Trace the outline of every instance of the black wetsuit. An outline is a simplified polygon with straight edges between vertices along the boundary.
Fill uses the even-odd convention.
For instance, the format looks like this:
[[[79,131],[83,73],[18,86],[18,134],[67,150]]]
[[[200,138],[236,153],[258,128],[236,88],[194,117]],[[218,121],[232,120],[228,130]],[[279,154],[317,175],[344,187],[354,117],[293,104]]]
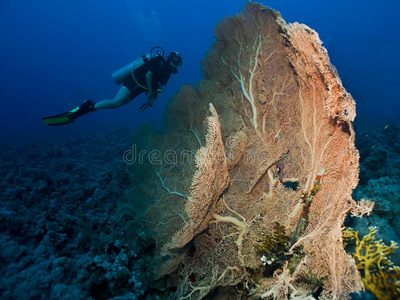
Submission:
[[[146,61],[145,61],[143,65],[137,68],[134,72],[134,74],[136,81],[130,76],[123,84],[126,87],[132,92],[131,99],[133,99],[143,92],[146,92],[147,90],[141,87],[142,86],[147,87],[145,76],[149,70],[153,73],[152,80],[152,86],[154,91],[166,85],[171,75],[171,69],[167,63],[164,57],[158,56]],[[140,86],[135,82],[137,81],[141,86]]]

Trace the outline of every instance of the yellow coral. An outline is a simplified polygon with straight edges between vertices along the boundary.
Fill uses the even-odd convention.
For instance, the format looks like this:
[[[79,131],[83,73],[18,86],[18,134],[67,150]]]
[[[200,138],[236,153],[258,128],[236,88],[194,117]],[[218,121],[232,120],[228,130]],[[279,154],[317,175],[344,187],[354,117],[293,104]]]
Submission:
[[[360,240],[358,236],[358,232],[350,228],[343,229],[343,238],[345,248],[353,238],[355,242],[355,250],[352,255],[355,260],[358,269],[361,275],[363,283],[366,289],[375,295],[379,300],[394,299],[400,299],[400,268],[393,265],[388,256],[393,253],[398,247],[396,243],[392,240],[390,246],[385,245],[381,240],[375,240],[377,229],[376,227],[369,227],[369,234],[365,236]]]

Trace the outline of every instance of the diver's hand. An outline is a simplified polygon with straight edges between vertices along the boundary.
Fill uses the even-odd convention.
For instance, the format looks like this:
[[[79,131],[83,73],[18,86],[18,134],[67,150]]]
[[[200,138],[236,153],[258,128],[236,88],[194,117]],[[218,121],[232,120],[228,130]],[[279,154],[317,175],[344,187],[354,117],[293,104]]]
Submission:
[[[150,107],[153,106],[154,103],[157,97],[157,93],[151,92],[150,91],[147,95],[147,99]]]

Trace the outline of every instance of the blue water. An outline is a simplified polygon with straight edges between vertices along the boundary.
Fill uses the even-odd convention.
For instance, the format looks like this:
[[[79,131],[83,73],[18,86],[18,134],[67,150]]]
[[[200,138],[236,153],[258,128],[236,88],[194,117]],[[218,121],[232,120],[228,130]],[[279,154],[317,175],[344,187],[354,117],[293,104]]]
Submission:
[[[122,160],[133,144],[133,130],[145,122],[160,128],[167,102],[183,84],[198,82],[202,77],[200,63],[213,41],[213,27],[220,20],[241,11],[245,1],[233,0],[174,1],[144,0],[0,0],[0,246],[0,299],[89,299],[110,299],[114,296],[136,296],[141,299],[167,295],[156,289],[150,289],[146,271],[152,259],[154,245],[150,233],[141,230],[143,202],[136,190],[142,181],[136,182],[137,178],[147,178],[143,168],[128,165]],[[388,245],[392,239],[400,243],[400,222],[396,216],[400,213],[400,99],[398,90],[400,75],[399,59],[400,31],[397,20],[400,13],[400,0],[373,1],[365,0],[316,1],[270,0],[262,3],[279,11],[286,21],[303,23],[316,30],[328,51],[331,61],[337,68],[344,85],[357,102],[356,145],[360,152],[360,182],[353,195],[354,200],[372,199],[378,203],[371,217],[345,223],[366,236],[370,225],[378,226],[380,238]],[[162,46],[166,52],[177,51],[182,55],[184,63],[177,75],[173,75],[152,108],[139,114],[139,107],[147,100],[143,94],[127,105],[114,110],[101,110],[85,115],[67,126],[49,127],[40,118],[70,110],[86,100],[99,101],[112,98],[118,90],[110,74],[146,53],[154,46]],[[400,265],[400,251],[391,258],[396,265]]]
[[[121,127],[135,128],[143,122],[160,125],[164,109],[169,97],[183,84],[196,82],[201,79],[200,61],[213,40],[213,26],[223,18],[241,11],[244,1],[232,0],[177,1],[107,0],[65,1],[2,0],[0,4],[0,142],[23,141],[40,138],[55,138],[72,136],[82,132],[91,133]],[[395,20],[400,12],[400,5],[397,0],[377,1],[288,1],[270,0],[262,3],[279,11],[287,22],[303,22],[317,31],[341,77],[346,88],[357,101],[358,122],[365,120],[378,124],[397,119],[400,112],[398,85],[400,74],[398,51],[400,47],[400,29]],[[167,53],[176,50],[183,55],[184,65],[177,75],[173,76],[154,107],[140,115],[138,109],[145,100],[143,95],[137,98],[134,102],[116,110],[104,110],[85,116],[73,124],[54,128],[48,127],[41,123],[40,118],[70,110],[87,98],[96,101],[112,98],[117,88],[110,75],[115,70],[149,51],[155,45],[163,46]]]

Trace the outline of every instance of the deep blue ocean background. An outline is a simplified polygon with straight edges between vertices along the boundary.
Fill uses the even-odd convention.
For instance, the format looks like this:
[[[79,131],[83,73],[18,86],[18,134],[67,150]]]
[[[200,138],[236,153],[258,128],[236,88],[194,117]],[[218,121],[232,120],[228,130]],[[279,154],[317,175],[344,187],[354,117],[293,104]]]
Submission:
[[[34,139],[71,137],[79,133],[92,133],[122,127],[135,128],[143,122],[160,125],[163,112],[168,99],[182,84],[198,82],[201,78],[200,62],[213,40],[213,27],[221,18],[241,12],[244,2],[239,0],[203,1],[198,2],[186,1],[103,0],[67,1],[2,0],[0,4],[0,139],[2,143],[11,141],[22,142]],[[400,63],[398,56],[400,45],[400,28],[396,20],[400,14],[400,5],[397,0],[375,1],[368,0],[346,1],[286,1],[273,0],[261,2],[279,11],[287,22],[298,22],[306,24],[318,32],[346,88],[357,101],[357,122],[368,121],[369,125],[377,126],[398,119],[400,108],[398,85],[400,77]],[[130,104],[117,110],[106,110],[93,113],[68,126],[52,128],[44,125],[39,118],[68,111],[86,99],[96,101],[112,98],[118,88],[110,76],[113,71],[146,53],[155,45],[163,46],[167,53],[176,50],[183,56],[184,64],[177,76],[173,76],[154,107],[139,115],[138,109],[145,100],[143,94]]]
[[[0,268],[0,300],[28,299],[73,300],[82,299],[165,299],[170,291],[152,287],[148,271],[152,266],[154,243],[151,234],[141,228],[144,203],[136,198],[134,179],[146,177],[122,158],[132,148],[134,130],[144,122],[161,129],[164,110],[169,100],[182,85],[196,83],[202,79],[200,63],[213,41],[213,28],[222,18],[240,13],[245,2],[241,0],[165,1],[147,0],[0,0]],[[322,1],[273,0],[259,2],[279,11],[287,23],[302,22],[317,31],[338,71],[344,86],[353,96],[357,104],[356,131],[356,145],[360,153],[360,181],[353,194],[354,200],[369,199],[376,203],[371,215],[361,219],[349,217],[344,226],[351,226],[363,236],[367,235],[369,225],[378,227],[377,238],[389,245],[391,240],[400,243],[400,99],[399,95],[400,65],[399,55],[400,43],[400,0],[350,0]],[[69,125],[49,127],[40,118],[69,111],[88,98],[95,102],[113,98],[118,89],[110,74],[149,51],[155,46],[162,46],[166,52],[177,51],[182,55],[184,63],[177,75],[173,75],[152,108],[139,114],[139,107],[147,100],[143,94],[127,105],[114,110],[101,110],[85,115]],[[390,256],[394,264],[400,265],[400,250]],[[376,299],[362,295],[360,299]]]

